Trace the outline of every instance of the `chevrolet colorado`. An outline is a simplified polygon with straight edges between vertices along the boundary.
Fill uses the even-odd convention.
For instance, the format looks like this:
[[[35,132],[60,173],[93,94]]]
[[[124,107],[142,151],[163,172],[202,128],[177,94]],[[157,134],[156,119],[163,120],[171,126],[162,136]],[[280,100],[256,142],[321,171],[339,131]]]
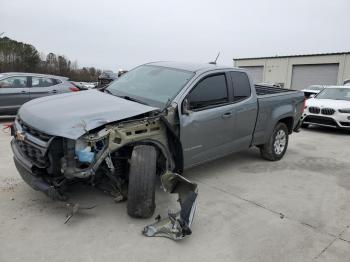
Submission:
[[[13,138],[11,143],[16,167],[24,180],[34,189],[42,191],[53,199],[66,200],[65,190],[70,183],[80,181],[88,183],[109,192],[118,200],[127,199],[127,213],[134,217],[149,217],[153,215],[155,207],[155,180],[159,176],[164,189],[172,193],[178,193],[181,210],[176,213],[169,212],[167,219],[161,219],[144,229],[144,234],[148,236],[164,236],[174,239],[180,239],[191,233],[190,227],[193,219],[197,194],[197,185],[188,180],[181,175],[185,169],[239,151],[255,146],[259,147],[263,158],[273,161],[281,159],[287,150],[289,135],[299,127],[299,121],[304,108],[304,96],[303,92],[265,86],[254,86],[250,77],[244,70],[210,64],[192,64],[169,62],[156,62],[139,66],[111,83],[104,92],[93,90],[41,98],[26,103],[20,109],[12,129]]]

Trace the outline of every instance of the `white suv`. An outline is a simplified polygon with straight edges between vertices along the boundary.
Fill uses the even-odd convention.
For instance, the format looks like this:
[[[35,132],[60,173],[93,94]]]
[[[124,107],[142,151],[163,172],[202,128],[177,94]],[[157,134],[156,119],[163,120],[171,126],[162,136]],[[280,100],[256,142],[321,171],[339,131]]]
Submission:
[[[319,94],[312,98],[306,100],[306,105],[305,110],[302,117],[302,126],[307,128],[310,124],[312,125],[325,126],[329,127],[346,129],[350,130],[350,86],[329,86],[322,90]]]

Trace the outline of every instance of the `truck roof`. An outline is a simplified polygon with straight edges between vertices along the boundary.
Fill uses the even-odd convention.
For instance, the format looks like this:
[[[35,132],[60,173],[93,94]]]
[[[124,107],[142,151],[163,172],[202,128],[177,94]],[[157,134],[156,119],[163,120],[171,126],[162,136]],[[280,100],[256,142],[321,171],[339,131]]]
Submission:
[[[227,66],[223,66],[214,64],[198,63],[176,62],[168,61],[167,61],[161,61],[157,62],[153,62],[146,64],[149,65],[159,66],[171,68],[188,71],[195,72],[201,71],[205,71],[217,69],[232,69],[232,67]]]

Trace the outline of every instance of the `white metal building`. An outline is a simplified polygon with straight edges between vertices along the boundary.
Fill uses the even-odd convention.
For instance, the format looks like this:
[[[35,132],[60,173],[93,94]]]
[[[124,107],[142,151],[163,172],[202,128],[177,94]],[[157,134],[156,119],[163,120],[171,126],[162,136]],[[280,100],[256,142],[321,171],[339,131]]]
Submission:
[[[342,85],[346,79],[350,79],[350,52],[345,52],[341,53],[312,54],[306,55],[281,56],[269,57],[247,58],[234,58],[234,66],[247,69],[251,74],[256,84],[257,83],[278,83],[285,88],[297,89],[300,90],[314,84],[327,85]]]

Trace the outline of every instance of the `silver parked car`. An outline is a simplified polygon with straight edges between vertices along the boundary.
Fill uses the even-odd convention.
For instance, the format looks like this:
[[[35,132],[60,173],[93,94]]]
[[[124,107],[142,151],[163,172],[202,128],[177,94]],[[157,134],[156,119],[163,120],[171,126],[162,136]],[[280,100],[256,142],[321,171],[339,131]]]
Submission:
[[[30,100],[41,97],[46,96],[68,92],[72,92],[79,91],[79,89],[70,83],[66,77],[50,75],[29,73],[0,73],[0,115],[15,115],[22,104]]]

